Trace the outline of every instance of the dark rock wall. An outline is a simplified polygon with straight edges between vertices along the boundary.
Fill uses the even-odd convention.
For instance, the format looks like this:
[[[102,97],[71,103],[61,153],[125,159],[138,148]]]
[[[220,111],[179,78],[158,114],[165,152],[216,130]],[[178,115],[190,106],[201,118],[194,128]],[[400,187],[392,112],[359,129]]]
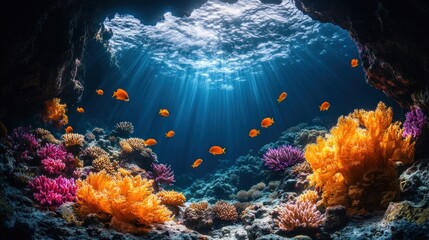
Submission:
[[[295,0],[296,7],[314,19],[324,22],[331,22],[347,30],[355,41],[358,47],[363,66],[366,72],[367,81],[376,88],[383,91],[387,95],[393,98],[405,108],[415,105],[429,112],[429,95],[428,91],[429,81],[429,37],[427,33],[429,29],[429,2],[422,0],[399,1],[365,0],[353,1],[331,0]]]

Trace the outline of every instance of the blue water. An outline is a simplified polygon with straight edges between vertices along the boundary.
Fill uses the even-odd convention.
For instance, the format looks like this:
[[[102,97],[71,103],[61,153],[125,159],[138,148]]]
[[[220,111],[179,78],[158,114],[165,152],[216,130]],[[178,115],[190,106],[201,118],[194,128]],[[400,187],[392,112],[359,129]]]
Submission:
[[[235,160],[238,156],[247,154],[251,149],[258,151],[261,146],[277,139],[282,131],[301,122],[307,122],[317,117],[331,121],[358,108],[374,109],[380,99],[399,112],[397,104],[366,83],[363,68],[351,68],[350,59],[358,57],[357,49],[347,32],[335,26],[316,22],[303,15],[287,1],[280,6],[261,6],[257,0],[242,0],[233,6],[214,1],[209,2],[189,18],[176,18],[167,13],[164,20],[155,26],[147,26],[128,15],[118,15],[104,23],[116,33],[110,44],[110,49],[119,68],[116,72],[105,73],[103,69],[93,69],[86,82],[101,82],[96,86],[87,87],[80,105],[85,108],[85,114],[72,113],[70,123],[91,119],[95,121],[94,125],[101,123],[112,128],[118,121],[131,121],[135,126],[133,137],[155,138],[159,143],[151,148],[157,153],[160,162],[171,164],[176,174],[184,173],[199,176],[206,174],[218,165],[220,159]],[[129,92],[130,102],[115,101],[110,95],[119,87]],[[219,156],[210,155],[207,150],[213,145],[218,145],[226,148],[226,154]],[[260,128],[260,121],[266,117],[274,117],[275,124],[267,129]],[[247,134],[251,128],[261,129],[261,135],[251,139]],[[190,167],[196,158],[201,158],[205,161],[197,170]],[[328,111],[320,112],[319,105],[326,100],[332,105]],[[161,108],[168,108],[171,117],[162,118],[158,113]],[[276,99],[284,90],[288,95],[284,102],[278,104]],[[172,139],[165,138],[165,133],[172,129],[177,133]],[[75,124],[77,132],[84,132],[88,126]],[[99,88],[104,90],[105,96],[97,96],[94,91]],[[86,69],[92,69],[90,59]]]

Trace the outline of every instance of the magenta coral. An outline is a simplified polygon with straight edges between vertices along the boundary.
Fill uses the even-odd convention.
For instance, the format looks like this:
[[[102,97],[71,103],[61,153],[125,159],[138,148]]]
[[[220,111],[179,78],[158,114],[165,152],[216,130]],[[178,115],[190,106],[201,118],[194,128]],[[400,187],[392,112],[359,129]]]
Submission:
[[[58,206],[66,202],[70,202],[75,200],[77,187],[76,187],[74,179],[70,179],[64,178],[60,176],[55,179],[48,178],[42,175],[37,177],[33,179],[30,185],[34,192],[33,196],[36,201],[40,204],[46,206]]]
[[[281,171],[288,167],[296,164],[297,163],[305,161],[303,152],[298,148],[292,146],[286,145],[284,145],[277,148],[273,149],[272,148],[268,149],[266,153],[264,154],[263,159],[266,166],[272,170],[277,171]]]
[[[50,143],[47,143],[46,145],[37,150],[37,155],[38,155],[40,159],[52,158],[53,159],[63,159],[66,157],[67,153],[65,148],[63,145],[59,145]]]
[[[42,167],[45,172],[50,174],[52,175],[57,174],[57,175],[61,174],[64,170],[66,166],[64,162],[60,159],[46,158],[41,161]]]
[[[14,156],[19,160],[24,160],[28,161],[33,159],[35,153],[37,148],[39,147],[39,143],[37,139],[34,134],[30,133],[29,128],[19,127],[14,129],[10,135],[8,136],[8,140],[9,140],[12,146],[12,150],[14,151]]]
[[[171,185],[174,181],[175,183],[174,177],[174,173],[171,169],[171,167],[164,164],[155,164],[153,162],[151,166],[153,171],[148,173],[150,179],[154,179],[158,184],[162,184]]]
[[[427,118],[422,110],[418,108],[415,108],[406,113],[406,119],[403,125],[403,131],[402,136],[404,137],[411,136],[415,138],[421,135],[423,128],[427,121]]]

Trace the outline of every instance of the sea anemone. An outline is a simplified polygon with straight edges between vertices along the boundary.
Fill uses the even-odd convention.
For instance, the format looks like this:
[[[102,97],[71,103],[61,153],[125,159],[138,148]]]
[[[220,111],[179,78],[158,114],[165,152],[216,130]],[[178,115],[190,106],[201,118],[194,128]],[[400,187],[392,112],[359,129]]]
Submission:
[[[286,145],[284,145],[274,149],[270,148],[264,155],[263,158],[265,165],[272,170],[277,171],[282,171],[286,168],[288,167],[304,161],[304,153],[298,148],[292,146]]]
[[[152,163],[152,165],[151,166],[153,171],[152,172],[148,172],[148,178],[150,179],[154,179],[154,181],[158,184],[172,185],[173,182],[175,182],[174,177],[174,173],[171,169],[171,167],[164,164],[158,164]]]
[[[116,124],[115,127],[114,131],[113,131],[115,135],[123,137],[127,137],[133,133],[134,131],[134,127],[132,123],[128,121],[124,121]]]
[[[308,229],[309,228],[317,228],[322,225],[323,220],[323,216],[317,209],[315,204],[310,201],[298,201],[294,203],[288,203],[280,205],[278,211],[279,215],[275,222],[278,224],[279,228],[285,231],[291,231],[300,228]]]

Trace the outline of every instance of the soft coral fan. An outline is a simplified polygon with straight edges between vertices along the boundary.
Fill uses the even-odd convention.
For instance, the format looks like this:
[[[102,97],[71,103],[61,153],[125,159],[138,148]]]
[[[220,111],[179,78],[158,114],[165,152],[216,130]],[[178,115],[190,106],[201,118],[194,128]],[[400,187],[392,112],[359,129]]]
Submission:
[[[149,179],[154,179],[157,184],[162,184],[171,185],[174,181],[175,183],[174,177],[174,173],[171,169],[171,167],[164,164],[155,164],[153,162],[151,166],[153,170],[152,172],[148,172],[148,175]]]
[[[403,125],[404,132],[403,130],[402,136],[405,137],[411,136],[415,138],[420,136],[426,123],[427,123],[427,118],[422,110],[418,108],[415,108],[406,113],[406,119]]]
[[[34,134],[30,133],[30,132],[29,128],[19,127],[14,129],[13,129],[12,133],[8,136],[8,140],[10,141],[12,149],[14,152],[14,156],[19,160],[23,160],[27,161],[32,160],[38,147],[39,147],[39,143],[37,139]]]
[[[275,171],[281,171],[288,167],[296,164],[297,163],[304,161],[304,155],[302,151],[298,148],[292,146],[286,145],[284,145],[274,149],[270,149],[264,154],[263,158],[265,165],[269,168]]]
[[[132,177],[128,176],[123,177],[119,174],[112,176],[103,171],[96,173],[92,173],[84,180],[78,180],[77,200],[79,204],[79,212],[84,215],[91,213],[106,214],[112,216],[111,221],[111,227],[121,231],[137,233],[146,231],[153,223],[162,223],[171,219],[171,212],[163,205],[158,197],[153,193],[152,180],[143,179],[139,176]]]
[[[48,178],[42,175],[33,179],[30,183],[30,187],[34,190],[34,199],[42,205],[49,206],[58,206],[66,202],[74,201],[76,194],[76,186],[73,178],[71,179],[64,178],[60,176],[55,179]]]
[[[384,103],[380,102],[375,111],[357,110],[345,117],[340,117],[336,126],[331,129],[329,134],[323,138],[318,136],[317,143],[307,145],[305,152],[305,158],[309,162],[314,173],[309,176],[310,183],[323,191],[322,201],[325,205],[330,206],[339,204],[347,207],[349,214],[360,213],[370,210],[384,208],[399,195],[399,185],[395,162],[409,163],[413,161],[414,155],[414,145],[410,137],[403,139],[399,121],[392,124],[392,109],[386,107]]]

